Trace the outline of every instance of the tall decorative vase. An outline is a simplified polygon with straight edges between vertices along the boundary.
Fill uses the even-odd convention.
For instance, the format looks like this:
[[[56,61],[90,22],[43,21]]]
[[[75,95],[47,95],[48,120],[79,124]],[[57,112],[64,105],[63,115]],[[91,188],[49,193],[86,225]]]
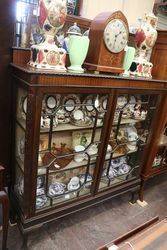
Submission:
[[[86,36],[80,36],[74,35],[70,37],[69,42],[69,56],[71,64],[71,65],[72,66],[68,67],[68,71],[70,72],[83,73],[84,71],[83,67],[82,69],[82,63],[83,65],[84,61],[86,58],[88,51],[90,41],[88,37]]]
[[[31,46],[31,58],[29,64],[31,66],[39,69],[43,69],[59,71],[66,71],[65,65],[66,55],[66,51],[62,48],[57,48],[59,47],[55,44],[54,37],[55,35],[63,26],[64,25],[67,12],[66,0],[40,0],[39,3],[39,15],[38,22],[41,30],[42,30],[44,34],[45,40],[39,44]]]
[[[153,13],[149,13],[151,14],[146,14],[144,20],[142,20],[140,27],[137,31],[135,35],[136,53],[134,61],[130,69],[130,74],[134,76],[138,76],[142,77],[151,78],[151,73],[153,65],[150,61],[150,59],[151,51],[155,43],[157,38],[157,34],[156,27],[158,19],[157,18]]]

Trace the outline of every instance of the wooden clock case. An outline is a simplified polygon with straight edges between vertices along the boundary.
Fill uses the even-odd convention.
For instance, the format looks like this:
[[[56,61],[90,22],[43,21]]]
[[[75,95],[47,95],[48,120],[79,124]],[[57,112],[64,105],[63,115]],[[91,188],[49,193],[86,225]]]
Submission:
[[[84,65],[88,70],[97,71],[116,73],[122,73],[123,71],[123,63],[125,51],[123,49],[121,52],[117,53],[113,53],[108,50],[105,44],[104,39],[104,31],[106,26],[111,20],[115,19],[119,19],[125,23],[129,32],[127,19],[126,18],[121,11],[117,11],[113,13],[109,12],[107,12],[101,13],[95,17],[91,24],[89,37],[90,39],[90,44],[88,54]]]

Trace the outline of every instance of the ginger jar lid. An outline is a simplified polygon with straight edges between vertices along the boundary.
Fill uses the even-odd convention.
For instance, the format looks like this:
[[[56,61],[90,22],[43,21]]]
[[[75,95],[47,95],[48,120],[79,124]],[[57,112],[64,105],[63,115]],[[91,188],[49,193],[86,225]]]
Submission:
[[[77,27],[77,23],[73,23],[75,24],[69,28],[67,32],[67,34],[72,35],[77,35],[81,36],[82,35],[81,33],[81,29],[80,29],[78,25]]]

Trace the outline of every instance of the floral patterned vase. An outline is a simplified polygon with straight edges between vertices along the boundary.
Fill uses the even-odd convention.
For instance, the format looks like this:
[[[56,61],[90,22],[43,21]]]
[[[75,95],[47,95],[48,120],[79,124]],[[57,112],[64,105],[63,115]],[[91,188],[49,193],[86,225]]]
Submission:
[[[151,78],[151,73],[153,65],[149,60],[150,60],[151,51],[155,43],[157,38],[157,34],[156,27],[158,19],[155,15],[151,13],[146,15],[144,20],[141,23],[140,27],[137,31],[135,35],[136,53],[135,58],[131,66],[130,71],[130,75],[135,76]]]
[[[29,64],[29,65],[38,69],[46,69],[58,71],[66,71],[65,65],[66,55],[66,51],[62,48],[58,48],[56,44],[55,45],[54,37],[57,32],[63,27],[67,13],[66,0],[40,0],[39,3],[39,16],[38,21],[40,28],[43,32],[45,37],[45,41],[37,45],[32,45],[31,48],[31,58]]]

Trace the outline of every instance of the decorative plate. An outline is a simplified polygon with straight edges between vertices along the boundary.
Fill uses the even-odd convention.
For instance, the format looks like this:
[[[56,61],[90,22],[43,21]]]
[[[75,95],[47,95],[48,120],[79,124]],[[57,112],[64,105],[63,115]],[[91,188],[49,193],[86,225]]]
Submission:
[[[84,127],[92,125],[92,121],[93,122],[91,118],[87,116],[85,116],[84,112],[82,110],[78,109],[78,110],[73,111],[70,118],[71,118],[71,123],[77,126],[81,126],[81,127],[83,126]]]
[[[96,116],[95,101],[95,96],[91,95],[88,95],[83,102],[83,106],[84,104],[83,108],[88,114],[90,116]]]
[[[28,96],[24,97],[22,105],[23,105],[22,108],[24,113],[26,114],[27,112],[27,97]]]
[[[26,117],[27,109],[27,94],[26,96],[22,96],[20,99],[20,109],[22,117],[25,121]]]
[[[107,108],[108,97],[107,96],[103,96],[100,98],[99,105],[100,103],[99,108],[98,110],[100,110],[98,111],[104,113],[107,109]]]
[[[66,96],[63,98],[62,104],[64,108],[67,112],[71,112],[80,108],[81,102],[78,96],[73,94],[70,94]]]
[[[56,95],[48,95],[44,98],[43,107],[44,111],[46,111],[46,113],[50,113],[49,114],[53,112],[55,108],[59,106],[60,104],[60,100],[61,96],[58,94]]]

